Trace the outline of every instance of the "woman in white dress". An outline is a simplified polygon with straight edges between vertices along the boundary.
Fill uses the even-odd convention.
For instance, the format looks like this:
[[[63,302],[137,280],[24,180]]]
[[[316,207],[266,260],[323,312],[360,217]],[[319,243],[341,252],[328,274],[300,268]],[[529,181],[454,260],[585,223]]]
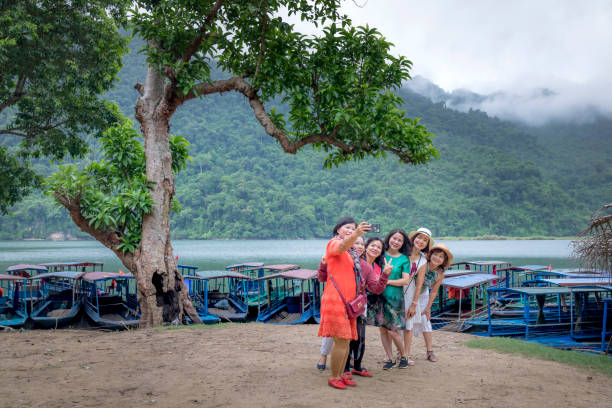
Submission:
[[[434,244],[433,238],[430,230],[426,228],[419,228],[418,230],[409,232],[409,239],[412,245],[412,251],[410,257],[411,267],[409,284],[404,286],[404,302],[406,314],[406,326],[403,334],[405,352],[408,357],[408,366],[414,365],[414,361],[410,358],[413,333],[419,335],[422,331],[423,324],[421,316],[428,300],[425,296],[415,299],[415,293],[420,293],[422,286],[422,281],[418,283],[417,275],[419,270],[427,261],[426,255]],[[411,307],[415,310],[412,314],[410,313]]]

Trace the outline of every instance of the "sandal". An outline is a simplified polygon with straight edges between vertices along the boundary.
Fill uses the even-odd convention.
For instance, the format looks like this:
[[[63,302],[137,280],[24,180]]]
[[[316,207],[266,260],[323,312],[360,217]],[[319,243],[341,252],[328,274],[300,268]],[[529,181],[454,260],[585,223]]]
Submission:
[[[342,379],[341,379],[333,378],[335,379],[330,379],[328,380],[328,384],[333,387],[339,389],[346,389],[346,385]]]
[[[320,371],[324,371],[326,368],[326,364],[317,364],[317,369]]]
[[[437,362],[438,360],[433,351],[427,351],[427,360],[431,362]]]
[[[371,377],[372,375],[368,370],[364,368],[361,370],[357,370],[353,368],[351,371],[353,374],[358,375],[364,377]]]

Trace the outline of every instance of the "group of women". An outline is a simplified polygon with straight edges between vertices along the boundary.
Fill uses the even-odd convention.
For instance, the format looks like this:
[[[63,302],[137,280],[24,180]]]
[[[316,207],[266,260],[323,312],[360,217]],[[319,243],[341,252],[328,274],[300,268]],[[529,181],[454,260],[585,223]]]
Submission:
[[[344,217],[338,221],[333,231],[333,237],[328,243],[319,268],[319,280],[326,283],[321,300],[321,318],[318,335],[323,338],[318,369],[325,370],[328,353],[330,357],[330,375],[328,385],[340,389],[355,385],[353,374],[369,378],[371,373],[361,365],[365,349],[365,328],[367,324],[379,327],[382,345],[386,355],[383,369],[388,370],[394,367],[407,368],[415,364],[410,355],[413,335],[423,334],[427,351],[427,361],[436,362],[432,341],[431,309],[446,270],[452,262],[452,252],[443,244],[434,244],[431,232],[426,228],[420,228],[407,234],[401,229],[391,230],[384,239],[372,236],[365,241],[363,235],[370,231],[370,225],[365,222],[358,224],[350,217]],[[358,295],[360,286],[364,286],[367,292],[367,307],[364,313],[351,319],[347,312],[347,305]],[[394,359],[393,343],[399,352],[399,359]]]

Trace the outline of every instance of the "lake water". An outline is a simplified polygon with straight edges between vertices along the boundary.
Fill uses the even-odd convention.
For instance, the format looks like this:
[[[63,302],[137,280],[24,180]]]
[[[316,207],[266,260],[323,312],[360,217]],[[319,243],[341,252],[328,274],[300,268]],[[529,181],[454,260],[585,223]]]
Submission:
[[[327,242],[325,240],[173,240],[174,252],[179,258],[178,263],[197,266],[201,270],[223,269],[227,265],[245,261],[261,261],[267,264],[286,263],[294,263],[306,268],[316,269]],[[499,260],[509,262],[513,265],[537,264],[546,265],[551,264],[555,268],[565,268],[579,266],[578,261],[571,257],[571,240],[543,240],[453,241],[441,241],[448,245],[455,257],[456,262],[474,260]],[[88,261],[104,262],[104,271],[115,272],[119,269],[125,269],[112,252],[96,241],[2,241],[0,245],[0,273],[4,272],[8,266],[22,263],[33,264],[49,262]]]

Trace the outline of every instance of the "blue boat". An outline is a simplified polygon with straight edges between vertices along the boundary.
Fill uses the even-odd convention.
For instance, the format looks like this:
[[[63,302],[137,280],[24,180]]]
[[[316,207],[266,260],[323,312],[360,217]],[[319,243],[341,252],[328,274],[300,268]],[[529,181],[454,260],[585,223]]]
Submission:
[[[198,267],[189,265],[177,264],[177,266],[179,273],[183,276],[194,276],[198,269]]]
[[[467,322],[470,326],[477,328],[486,328],[487,336],[520,336],[527,337],[535,335],[540,336],[544,334],[566,335],[575,340],[581,340],[591,338],[597,338],[601,335],[603,316],[602,297],[609,297],[612,293],[612,287],[582,286],[557,286],[532,286],[508,288],[503,287],[491,288],[487,291],[491,294],[508,292],[517,294],[520,300],[512,304],[497,309],[490,303],[487,309],[487,317],[472,319]]]
[[[69,325],[75,321],[79,315],[81,308],[82,301],[81,296],[82,294],[78,287],[78,278],[84,273],[72,271],[64,271],[62,272],[55,272],[38,275],[30,280],[32,283],[31,287],[36,288],[39,295],[38,299],[32,301],[30,317],[35,327],[47,329],[64,327]]]
[[[29,278],[35,276],[39,274],[48,272],[48,268],[42,265],[20,264],[17,265],[12,265],[7,268],[7,274],[12,275],[20,276],[25,278]]]
[[[206,287],[205,302],[209,313],[217,317],[222,321],[243,322],[247,320],[248,312],[248,306],[247,302],[248,292],[248,287],[251,282],[248,276],[242,273],[237,272],[231,271],[200,271],[195,274],[206,283]]]
[[[276,265],[255,266],[242,268],[241,271],[250,278],[246,285],[247,298],[248,298],[247,302],[253,313],[255,313],[260,304],[261,304],[265,301],[264,296],[264,289],[263,282],[258,279],[266,276],[270,276],[271,274],[280,273],[285,271],[298,269],[300,266],[296,264],[274,264]]]
[[[81,276],[80,290],[82,291],[84,308],[87,315],[97,326],[110,329],[123,329],[137,326],[140,319],[140,312],[136,292],[136,284],[133,275],[107,272],[88,272]]]
[[[26,321],[28,317],[26,295],[26,280],[24,277],[5,274],[0,274],[0,326],[15,327],[21,327]]]
[[[73,270],[83,272],[89,272],[102,271],[103,267],[103,262],[79,261],[72,261],[70,262],[58,262],[44,263],[39,265],[47,267],[49,272],[57,272],[62,271]]]
[[[208,301],[207,297],[208,287],[208,281],[195,275],[186,275],[182,277],[186,286],[187,286],[189,295],[193,305],[199,317],[203,324],[214,324],[220,322],[220,318],[209,313],[208,310]],[[187,320],[191,322],[191,318]]]
[[[259,298],[265,300],[258,305],[258,312],[257,321],[266,323],[283,324],[302,324],[312,320],[317,321],[320,317],[320,296],[319,283],[317,279],[318,272],[314,270],[300,269],[293,269],[261,277],[255,280],[263,284],[264,288]]]

